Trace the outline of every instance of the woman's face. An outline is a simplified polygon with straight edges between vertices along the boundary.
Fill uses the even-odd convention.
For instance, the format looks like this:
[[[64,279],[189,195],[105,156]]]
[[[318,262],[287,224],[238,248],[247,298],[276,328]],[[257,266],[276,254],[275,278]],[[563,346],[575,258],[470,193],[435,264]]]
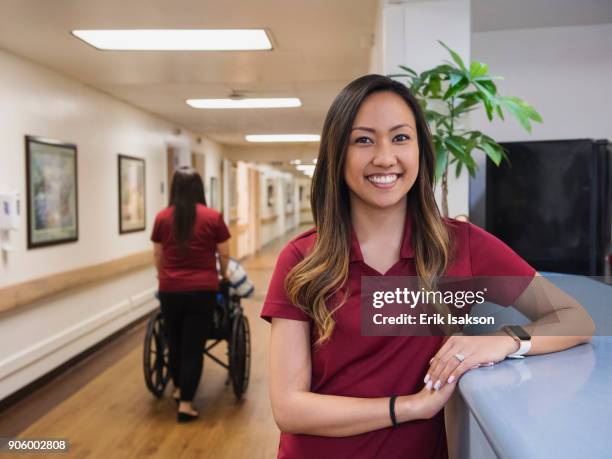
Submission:
[[[385,91],[371,94],[362,102],[352,127],[344,167],[344,177],[351,192],[351,201],[358,200],[367,206],[379,208],[390,208],[401,202],[413,185],[417,177],[419,165],[419,152],[415,118],[410,106],[395,92]]]

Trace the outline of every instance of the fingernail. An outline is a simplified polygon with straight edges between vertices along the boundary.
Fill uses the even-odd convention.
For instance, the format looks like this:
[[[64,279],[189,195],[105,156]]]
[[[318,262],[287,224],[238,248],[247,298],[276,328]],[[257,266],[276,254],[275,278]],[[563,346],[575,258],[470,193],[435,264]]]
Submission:
[[[427,390],[431,390],[432,388],[432,382],[431,380],[427,382],[426,387]]]
[[[441,385],[441,381],[439,380],[433,385],[435,386],[433,386],[436,391],[440,389]]]
[[[430,379],[430,375],[428,374],[427,373],[424,379],[424,383],[427,383]]]
[[[450,384],[455,380],[455,379],[454,375],[451,375],[448,379],[447,381],[449,385]]]
[[[433,357],[432,357],[429,362],[431,364],[434,359]]]

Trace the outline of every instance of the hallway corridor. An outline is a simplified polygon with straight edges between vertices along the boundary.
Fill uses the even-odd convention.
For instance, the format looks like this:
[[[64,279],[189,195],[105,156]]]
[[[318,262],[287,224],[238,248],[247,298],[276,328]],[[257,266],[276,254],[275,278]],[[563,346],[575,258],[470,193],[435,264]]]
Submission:
[[[76,392],[57,404],[24,430],[18,433],[19,437],[32,438],[67,438],[70,444],[68,457],[91,458],[104,457],[123,458],[143,457],[160,458],[268,458],[276,456],[279,432],[272,417],[267,388],[267,356],[269,333],[269,325],[258,317],[278,252],[287,241],[308,228],[304,226],[269,244],[256,255],[244,260],[243,265],[256,288],[254,296],[243,301],[244,310],[250,321],[251,335],[251,373],[249,387],[242,402],[237,402],[230,386],[225,386],[226,370],[209,359],[205,359],[203,375],[194,403],[200,410],[200,419],[190,424],[176,424],[176,407],[170,396],[172,385],[167,386],[164,398],[157,400],[147,391],[143,378],[142,355],[146,323],[138,324],[138,345],[109,367]],[[53,391],[53,387],[44,387],[33,395],[39,402],[22,403],[8,414],[16,419],[24,415],[15,411],[36,409],[35,403],[47,403],[45,395]],[[85,365],[96,365],[95,360],[104,358],[105,347],[91,358]],[[226,345],[221,343],[215,350],[215,356],[225,359]],[[52,381],[49,385],[66,384],[66,381]],[[6,416],[0,424],[8,424]]]

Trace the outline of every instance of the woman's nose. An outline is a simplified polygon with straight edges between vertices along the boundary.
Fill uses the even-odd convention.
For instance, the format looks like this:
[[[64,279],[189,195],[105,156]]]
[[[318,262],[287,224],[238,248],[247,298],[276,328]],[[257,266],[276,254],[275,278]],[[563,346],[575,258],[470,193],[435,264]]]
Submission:
[[[396,162],[396,158],[395,154],[392,149],[392,144],[387,141],[381,142],[376,150],[372,163],[377,166],[384,167],[388,167],[393,166]]]

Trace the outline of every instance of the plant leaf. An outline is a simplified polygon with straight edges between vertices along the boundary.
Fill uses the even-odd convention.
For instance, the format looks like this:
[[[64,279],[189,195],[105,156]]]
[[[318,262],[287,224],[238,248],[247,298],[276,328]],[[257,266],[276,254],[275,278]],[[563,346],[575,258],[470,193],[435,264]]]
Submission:
[[[481,150],[496,164],[494,165],[499,166],[501,162],[502,158],[502,156],[500,152],[492,147],[489,143],[483,142],[476,147]]]
[[[459,178],[463,164],[461,161],[457,161],[455,169],[455,174],[456,178]]]
[[[488,70],[488,65],[482,63],[478,61],[472,61],[470,65],[470,75],[472,79],[482,77],[487,74]]]
[[[504,120],[504,116],[503,111],[501,105],[497,104],[496,104],[495,108],[499,117],[503,120]]]
[[[448,89],[442,97],[443,100],[448,100],[456,96],[460,92],[466,88],[467,88],[470,82],[467,78],[463,77],[454,84],[450,84]]]
[[[406,66],[400,65],[399,64],[399,68],[400,68],[410,74],[414,76],[417,76],[417,73],[412,69]]]
[[[438,41],[450,54],[454,62],[465,72],[467,72],[467,69],[463,61],[459,55],[445,44],[445,43],[439,40]]]

